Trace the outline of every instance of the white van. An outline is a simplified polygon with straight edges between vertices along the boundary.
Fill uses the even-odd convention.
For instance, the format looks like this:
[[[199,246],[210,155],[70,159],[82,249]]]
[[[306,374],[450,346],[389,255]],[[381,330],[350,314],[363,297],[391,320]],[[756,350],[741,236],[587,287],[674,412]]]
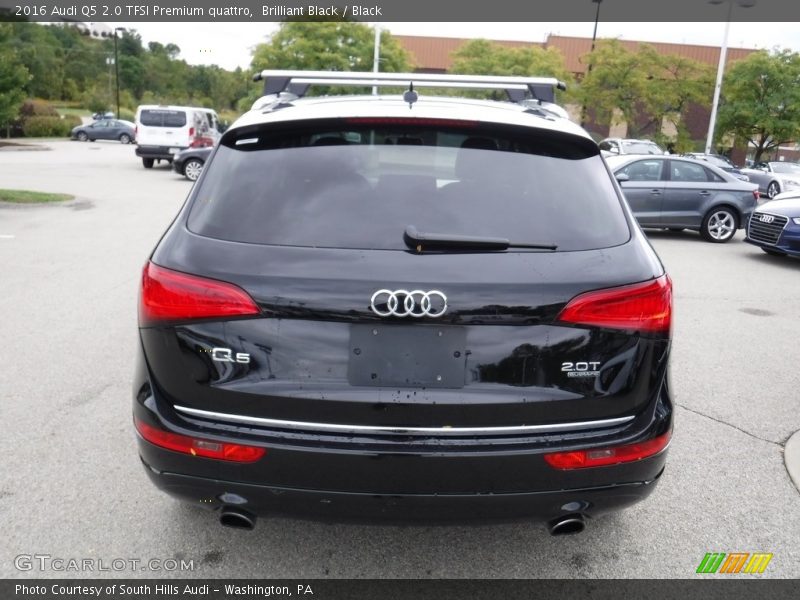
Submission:
[[[184,149],[191,146],[199,140],[210,139],[213,145],[220,139],[219,122],[217,114],[213,109],[198,107],[170,106],[164,105],[142,105],[137,108],[135,120],[137,149],[135,154],[141,158],[145,168],[152,168],[155,161],[165,160],[171,163],[174,155]]]

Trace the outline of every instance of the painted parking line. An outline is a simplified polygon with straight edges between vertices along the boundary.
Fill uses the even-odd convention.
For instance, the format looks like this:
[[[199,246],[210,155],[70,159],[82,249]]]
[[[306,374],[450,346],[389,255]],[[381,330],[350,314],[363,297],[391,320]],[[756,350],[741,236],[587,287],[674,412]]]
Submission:
[[[0,234],[0,239],[14,239],[15,237],[14,235],[8,234]]]

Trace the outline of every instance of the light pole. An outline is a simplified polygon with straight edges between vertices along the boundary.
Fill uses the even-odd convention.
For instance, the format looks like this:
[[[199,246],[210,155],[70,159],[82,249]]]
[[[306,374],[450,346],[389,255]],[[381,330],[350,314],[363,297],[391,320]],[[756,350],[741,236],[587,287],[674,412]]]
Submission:
[[[722,45],[720,51],[718,67],[714,92],[708,132],[705,148],[705,153],[710,155],[713,145],[713,141],[715,130],[717,113],[727,55],[727,44],[731,18],[734,4],[734,0],[709,0],[710,4],[717,5],[728,2],[728,10]],[[756,5],[756,0],[736,0],[736,4],[743,8],[750,8]]]
[[[374,43],[373,66],[373,72],[377,74],[379,72],[380,52],[380,43],[381,35],[380,24],[376,22],[374,29]],[[377,86],[372,86],[372,95],[378,95],[378,90]]]
[[[125,31],[125,28],[119,27],[115,27],[113,32],[114,38],[114,61],[115,69],[116,91],[116,118],[120,119],[120,85],[119,78],[118,55],[117,31]]]
[[[590,58],[595,49],[597,32],[599,20],[600,6],[603,0],[590,0],[596,4],[596,12],[590,54]],[[581,112],[581,127],[585,126],[586,112],[586,105],[583,104]],[[591,73],[592,69],[591,57],[587,69],[587,76]]]

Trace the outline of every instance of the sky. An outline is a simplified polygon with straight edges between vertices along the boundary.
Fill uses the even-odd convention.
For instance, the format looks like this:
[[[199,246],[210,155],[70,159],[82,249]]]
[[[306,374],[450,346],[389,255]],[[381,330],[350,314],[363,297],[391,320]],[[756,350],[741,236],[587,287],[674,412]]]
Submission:
[[[118,26],[136,29],[146,42],[176,43],[181,49],[181,57],[191,64],[215,64],[227,69],[248,68],[253,47],[262,42],[277,28],[277,23],[155,23],[140,22],[114,24]],[[513,40],[543,42],[549,33],[591,38],[594,22],[568,22],[564,23],[384,23],[380,25],[394,34]],[[720,46],[724,35],[725,23],[606,23],[601,21],[598,25],[598,37],[618,37],[622,39],[657,42],[666,42]],[[733,22],[730,26],[728,42],[730,47],[760,48],[782,47],[800,52],[800,28],[797,23],[755,23]]]

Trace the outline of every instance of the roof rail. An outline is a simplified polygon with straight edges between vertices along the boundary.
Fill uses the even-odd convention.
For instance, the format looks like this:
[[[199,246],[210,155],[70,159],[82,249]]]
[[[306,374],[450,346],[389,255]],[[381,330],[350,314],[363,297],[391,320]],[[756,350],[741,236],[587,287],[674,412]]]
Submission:
[[[395,87],[408,85],[411,89],[419,87],[437,87],[471,89],[504,89],[512,102],[519,102],[531,98],[540,102],[555,103],[555,89],[566,90],[566,84],[556,78],[536,77],[463,75],[420,73],[385,73],[329,71],[273,70],[265,70],[253,76],[253,81],[264,81],[264,95],[278,95],[284,92],[296,97],[303,97],[311,85],[357,86],[364,87]]]

